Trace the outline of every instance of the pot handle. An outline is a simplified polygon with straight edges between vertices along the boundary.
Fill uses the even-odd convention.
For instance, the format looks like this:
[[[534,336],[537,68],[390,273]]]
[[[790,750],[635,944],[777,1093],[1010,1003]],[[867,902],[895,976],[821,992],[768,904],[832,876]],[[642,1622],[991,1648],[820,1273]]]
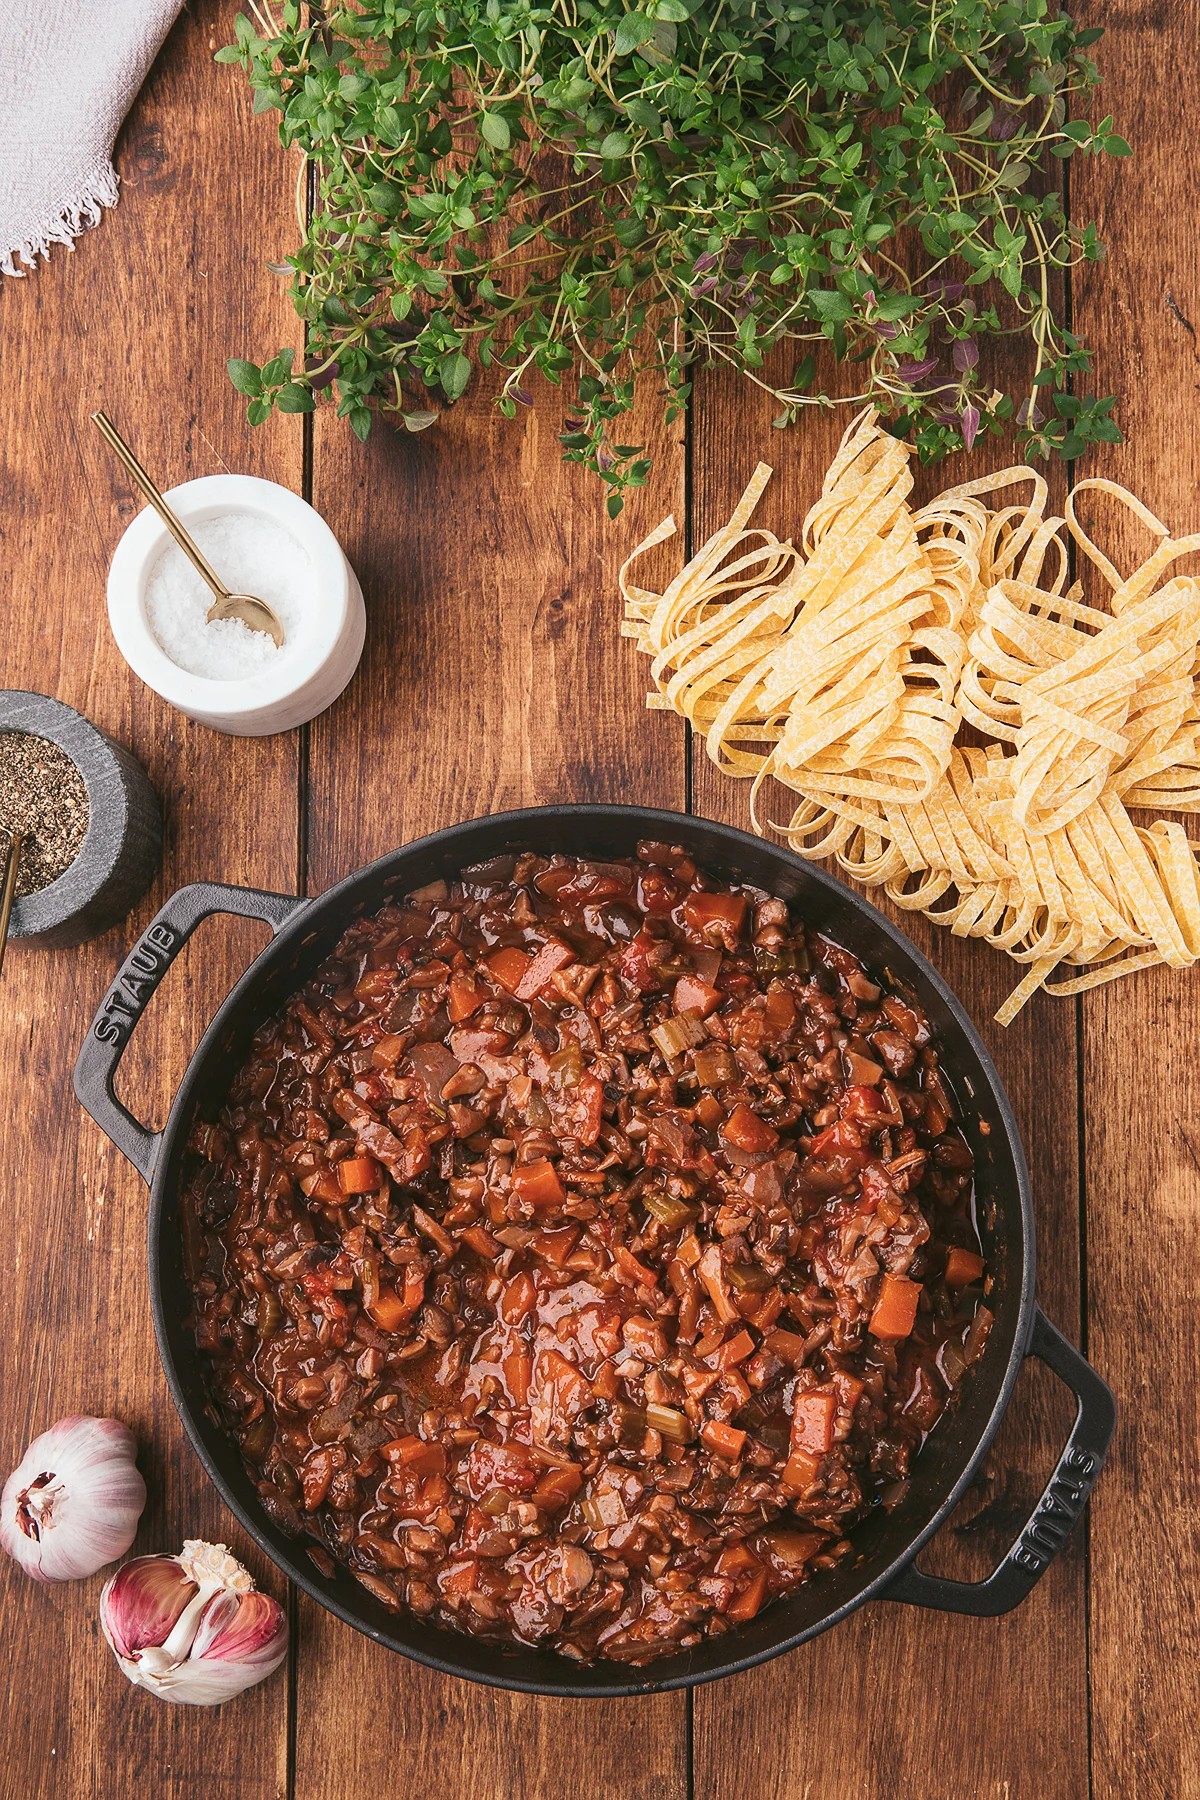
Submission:
[[[1028,1353],[1040,1357],[1076,1395],[1077,1409],[1071,1432],[1052,1474],[1032,1512],[997,1568],[983,1581],[971,1583],[926,1574],[911,1563],[886,1590],[885,1598],[962,1614],[991,1617],[1011,1610],[1025,1598],[1065,1543],[1085,1505],[1104,1462],[1115,1425],[1115,1403],[1111,1391],[1080,1354],[1038,1308]]]
[[[149,1184],[153,1176],[162,1133],[151,1131],[131,1115],[114,1094],[115,1072],[143,1011],[177,955],[202,920],[218,911],[263,920],[277,932],[305,901],[296,897],[222,884],[202,883],[180,888],[160,909],[118,971],[91,1025],[74,1069],[74,1090],[83,1107]]]

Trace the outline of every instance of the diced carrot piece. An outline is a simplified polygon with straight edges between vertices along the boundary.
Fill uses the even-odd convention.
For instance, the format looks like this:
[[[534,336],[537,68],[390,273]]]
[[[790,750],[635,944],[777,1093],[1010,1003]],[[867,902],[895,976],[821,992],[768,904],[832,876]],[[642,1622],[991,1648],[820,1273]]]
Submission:
[[[945,1281],[949,1287],[963,1287],[973,1285],[982,1278],[985,1266],[983,1259],[979,1255],[959,1246],[952,1246],[948,1252],[945,1270]]]
[[[694,974],[685,974],[679,978],[674,989],[673,1002],[675,1011],[680,1014],[690,1011],[698,1012],[702,1018],[708,1017],[720,1004],[723,997],[718,989]]]
[[[500,1295],[498,1310],[501,1318],[508,1324],[519,1324],[530,1315],[536,1303],[536,1286],[532,1277],[527,1271],[522,1271],[507,1282]]]
[[[502,1364],[504,1380],[510,1399],[514,1405],[520,1407],[526,1404],[532,1377],[532,1359],[529,1350],[522,1344],[513,1344],[503,1355]]]
[[[657,1286],[657,1273],[638,1260],[623,1244],[614,1250],[614,1261],[619,1269],[639,1285],[649,1287]]]
[[[795,1449],[791,1453],[781,1473],[781,1484],[795,1494],[801,1494],[811,1487],[817,1476],[819,1465],[818,1459],[811,1453],[802,1449]]]
[[[722,1344],[713,1355],[713,1360],[718,1368],[722,1370],[729,1369],[752,1354],[755,1346],[748,1332],[742,1329]]]
[[[583,1480],[582,1470],[575,1465],[550,1468],[539,1480],[530,1497],[533,1504],[545,1510],[556,1510],[568,1504],[580,1490]]]
[[[775,1328],[767,1333],[764,1339],[764,1348],[784,1362],[795,1368],[803,1366],[806,1350],[806,1339],[802,1336],[783,1328]]]
[[[724,1610],[729,1618],[742,1622],[752,1619],[761,1608],[766,1598],[767,1582],[767,1571],[761,1568],[740,1594]]]
[[[558,970],[574,960],[575,951],[557,939],[548,939],[538,950],[520,979],[514,991],[517,998],[523,1001],[529,1001],[536,997],[549,982],[552,975]]]
[[[621,1372],[614,1361],[607,1360],[600,1367],[592,1381],[592,1390],[596,1399],[610,1401],[616,1399],[621,1388],[622,1382]]]
[[[390,1288],[382,1288],[366,1309],[374,1324],[384,1331],[397,1331],[412,1318],[415,1308],[409,1306],[403,1297]]]
[[[752,1309],[748,1309],[744,1298],[742,1304],[742,1311],[760,1332],[766,1332],[773,1326],[784,1309],[785,1303],[785,1296],[779,1288],[773,1286]]]
[[[739,1457],[744,1446],[747,1433],[720,1420],[707,1420],[701,1429],[700,1436],[702,1445],[711,1452],[732,1461]]]
[[[879,1293],[869,1324],[871,1334],[882,1339],[902,1339],[910,1334],[915,1323],[917,1308],[922,1286],[904,1277],[885,1274],[882,1280]]]
[[[461,1236],[464,1243],[478,1254],[490,1260],[496,1260],[501,1252],[501,1245],[482,1227],[472,1226],[463,1230]]]
[[[403,1468],[412,1473],[428,1474],[444,1472],[446,1461],[445,1450],[441,1445],[423,1440],[416,1435],[406,1435],[393,1440],[382,1448],[382,1454],[395,1466]]]
[[[802,1450],[813,1455],[822,1455],[831,1450],[837,1403],[834,1393],[818,1390],[808,1390],[797,1393],[794,1404],[791,1443],[792,1450]]]
[[[489,971],[500,986],[515,995],[525,976],[532,965],[533,959],[520,949],[514,946],[497,949],[486,959]]]
[[[338,1182],[343,1194],[352,1195],[374,1192],[382,1186],[383,1172],[380,1165],[371,1156],[350,1156],[337,1165]]]
[[[713,1566],[713,1573],[725,1577],[749,1571],[757,1573],[762,1566],[759,1559],[743,1540],[726,1546],[719,1554]]]
[[[734,934],[740,933],[747,911],[746,896],[727,893],[712,893],[692,891],[684,902],[684,918],[692,929],[702,933],[710,924],[719,923],[729,926]]]
[[[674,1260],[678,1261],[685,1270],[695,1267],[701,1258],[701,1248],[695,1233],[691,1232],[680,1240],[677,1246]]]
[[[740,1101],[721,1128],[720,1135],[726,1142],[738,1149],[751,1154],[765,1152],[775,1148],[778,1142],[778,1133],[749,1107]]]
[[[705,1093],[695,1107],[695,1119],[706,1129],[713,1129],[720,1125],[725,1117],[724,1110],[714,1095]]]
[[[404,1434],[380,1446],[380,1454],[390,1461],[394,1460],[399,1461],[403,1459],[411,1446],[423,1444],[423,1440],[413,1434]]]
[[[455,974],[450,980],[448,989],[447,1006],[449,1018],[452,1023],[458,1023],[474,1014],[484,1003],[488,996],[485,990],[477,985],[470,977],[462,974]]]
[[[511,1179],[514,1192],[524,1201],[536,1209],[552,1209],[562,1205],[566,1196],[554,1166],[548,1159],[542,1158],[526,1164],[519,1165],[513,1169]]]

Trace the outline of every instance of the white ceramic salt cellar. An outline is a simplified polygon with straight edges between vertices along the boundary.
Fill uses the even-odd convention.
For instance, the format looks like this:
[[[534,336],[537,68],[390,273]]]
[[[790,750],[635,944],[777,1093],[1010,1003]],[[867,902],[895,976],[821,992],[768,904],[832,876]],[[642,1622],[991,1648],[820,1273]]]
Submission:
[[[268,662],[245,675],[226,678],[190,673],[174,662],[152,629],[147,609],[147,588],[172,539],[156,513],[147,506],[129,525],[112,557],[107,586],[108,615],[116,644],[134,672],[161,697],[196,721],[232,735],[264,735],[285,731],[313,719],[331,705],[350,680],[361,657],[365,634],[365,610],[360,585],[334,534],[318,513],[293,491],[256,477],[224,474],[199,478],[167,491],[165,498],[188,529],[235,514],[258,519],[288,533],[305,551],[311,570],[303,624]],[[236,588],[237,568],[216,572]]]

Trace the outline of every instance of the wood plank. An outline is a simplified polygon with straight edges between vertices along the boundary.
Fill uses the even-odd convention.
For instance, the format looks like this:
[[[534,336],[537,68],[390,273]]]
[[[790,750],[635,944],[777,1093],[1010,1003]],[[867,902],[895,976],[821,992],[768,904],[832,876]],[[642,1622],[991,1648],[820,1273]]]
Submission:
[[[844,1800],[849,1794],[867,1800],[963,1800],[963,1795],[1077,1800],[1087,1784],[1086,1685],[1082,1541],[1077,1540],[1018,1611],[1000,1620],[971,1620],[881,1603],[788,1657],[696,1693],[694,1792],[706,1800]],[[1075,1022],[1070,1004],[1041,999],[1005,1033],[990,1018],[1015,981],[1012,964],[986,946],[960,943],[909,914],[897,920],[961,995],[989,1044],[1016,1108],[1034,1178],[1039,1234],[1039,1297],[1051,1316],[1076,1337],[1078,1314]],[[694,508],[697,542],[725,520],[760,455],[778,470],[755,519],[785,536],[798,534],[846,420],[814,413],[787,434],[771,431],[771,401],[723,374],[703,377],[698,406]],[[1027,1369],[977,1490],[962,1503],[922,1558],[922,1566],[963,1579],[978,1579],[992,1567],[1033,1505],[1069,1428],[1070,1402],[1044,1370]],[[693,790],[696,811],[749,828],[748,790],[720,775],[696,745]]]
[[[80,708],[139,755],[167,803],[168,845],[161,878],[134,918],[84,950],[11,950],[4,976],[0,1080],[6,1116],[2,1217],[8,1290],[0,1322],[0,1456],[10,1469],[28,1438],[64,1413],[118,1413],[136,1430],[152,1496],[135,1548],[176,1550],[189,1535],[228,1540],[242,1555],[248,1548],[206,1481],[175,1417],[154,1349],[146,1279],[145,1192],[139,1179],[72,1102],[69,1077],[82,1032],[123,950],[167,893],[186,880],[215,877],[294,887],[298,758],[294,740],[235,742],[189,724],[143,689],[113,647],[103,615],[107,558],[136,505],[86,417],[103,403],[165,484],[229,466],[300,485],[301,431],[294,419],[251,437],[222,366],[230,351],[290,334],[287,306],[257,265],[284,247],[292,179],[234,76],[210,62],[228,24],[228,8],[207,2],[190,10],[170,39],[121,141],[122,201],[100,226],[24,281],[4,280],[4,404],[0,419],[7,605],[0,652],[4,684],[48,691]],[[95,1614],[102,1578],[47,1591],[24,1580],[9,1564],[0,1589],[0,1638],[9,1647],[0,1681],[6,1795],[76,1800],[148,1792],[168,1800],[210,1791],[263,1800],[286,1792],[287,1680],[280,1676],[220,1713],[165,1705],[128,1685],[101,1640]],[[142,1115],[163,1114],[189,1047],[254,942],[214,928],[177,972],[138,1041],[126,1084]],[[276,1594],[284,1584],[254,1553],[245,1559]],[[255,807],[229,804],[235,792],[255,795]]]
[[[615,568],[648,515],[647,499],[634,500],[617,526],[604,524],[602,492],[592,478],[559,462],[556,398],[546,395],[523,429],[498,417],[485,393],[472,395],[440,425],[414,441],[379,429],[364,451],[335,423],[318,418],[313,501],[329,518],[362,577],[369,613],[367,652],[359,677],[336,708],[313,727],[310,762],[309,875],[314,890],[424,830],[512,805],[592,799],[684,805],[681,727],[641,711],[635,672],[616,635]],[[686,1699],[678,1694],[627,1701],[543,1701],[485,1690],[408,1664],[305,1604],[295,1791],[307,1800],[339,1800],[348,1792],[373,1792],[403,1769],[406,1786],[429,1800],[469,1793],[525,1800],[557,1800],[581,1780],[607,1800],[673,1800],[687,1792]],[[653,507],[681,504],[682,451],[647,419],[659,460]],[[388,1694],[362,1730],[362,1695]]]
[[[1092,1358],[1117,1392],[1118,1430],[1108,1472],[1099,1486],[1091,1515],[1091,1616],[1095,1800],[1179,1800],[1200,1792],[1200,1744],[1194,1727],[1200,1558],[1195,1516],[1200,1464],[1196,1395],[1200,1358],[1195,1299],[1200,1277],[1200,1078],[1194,1048],[1200,1028],[1200,975],[1162,971],[1118,983],[1083,999],[1083,1049],[1089,1345]],[[1096,53],[1104,80],[1103,105],[1135,147],[1131,161],[1072,164],[1072,203],[1081,217],[1096,217],[1109,256],[1077,282],[1076,326],[1098,349],[1095,386],[1120,395],[1119,418],[1127,442],[1090,461],[1087,470],[1126,482],[1177,534],[1200,531],[1200,339],[1200,256],[1193,224],[1200,177],[1200,148],[1180,78],[1200,56],[1200,22],[1194,7],[1107,10],[1089,3],[1089,22],[1109,25]],[[1150,547],[1143,533],[1126,527],[1114,510],[1092,514],[1119,569],[1133,568]],[[1195,557],[1180,568],[1197,573]]]

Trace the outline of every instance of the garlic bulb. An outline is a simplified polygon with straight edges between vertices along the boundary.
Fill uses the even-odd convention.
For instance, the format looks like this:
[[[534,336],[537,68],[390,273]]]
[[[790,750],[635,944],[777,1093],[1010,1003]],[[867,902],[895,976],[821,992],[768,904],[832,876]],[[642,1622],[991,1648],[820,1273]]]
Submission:
[[[287,1618],[276,1600],[256,1590],[250,1573],[222,1546],[189,1539],[179,1556],[147,1556],[133,1559],[113,1575],[101,1593],[100,1618],[105,1637],[130,1681],[175,1704],[218,1705],[271,1674],[285,1658],[288,1640]]]
[[[136,1441],[120,1420],[73,1415],[59,1421],[33,1441],[5,1485],[0,1500],[0,1543],[33,1578],[49,1582],[88,1576],[124,1555],[131,1546],[146,1499],[146,1485],[135,1464]]]

